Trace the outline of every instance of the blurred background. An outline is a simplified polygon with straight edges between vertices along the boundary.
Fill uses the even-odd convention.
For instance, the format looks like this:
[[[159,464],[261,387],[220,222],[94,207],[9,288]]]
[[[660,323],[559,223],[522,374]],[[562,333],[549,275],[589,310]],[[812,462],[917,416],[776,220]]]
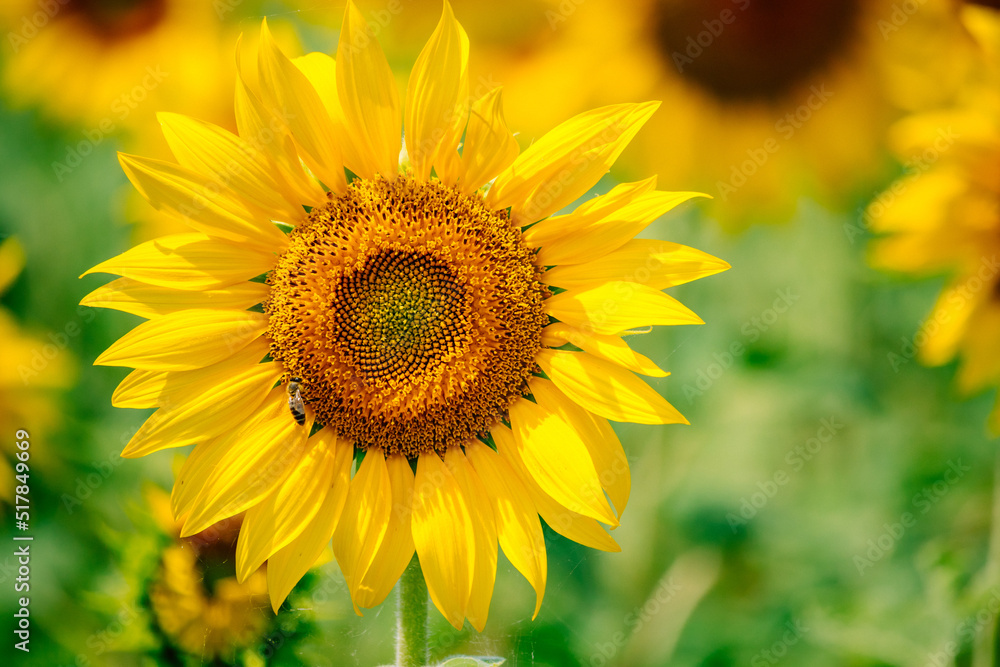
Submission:
[[[633,468],[633,498],[615,535],[622,553],[591,551],[546,530],[550,577],[541,613],[531,622],[533,590],[502,557],[487,631],[455,631],[432,609],[432,657],[467,654],[504,656],[510,665],[991,666],[1000,663],[1000,469],[990,425],[1000,364],[996,251],[1000,245],[1000,112],[996,103],[1000,17],[992,9],[945,0],[515,0],[499,3],[452,0],[471,41],[473,93],[503,84],[507,119],[523,147],[569,116],[602,104],[657,99],[664,104],[594,192],[656,173],[660,189],[701,190],[714,198],[673,212],[642,234],[690,245],[731,262],[733,270],[671,290],[708,323],[633,336],[630,343],[673,374],[651,383],[689,418],[691,426],[616,425]],[[0,652],[16,665],[378,665],[393,659],[394,601],[357,618],[336,563],[328,562],[301,583],[275,618],[257,579],[235,584],[231,524],[181,542],[164,505],[177,455],[169,451],[126,462],[118,454],[148,413],[111,407],[110,396],[126,370],[91,366],[97,355],[140,320],[128,314],[77,306],[105,277],[79,275],[101,261],[173,228],[135,196],[116,162],[116,150],[165,157],[154,112],[173,110],[230,127],[236,46],[249,58],[264,15],[289,54],[335,50],[343,3],[337,0],[5,0],[0,10],[0,351],[0,425],[2,429],[0,611],[11,623],[21,595],[30,594],[30,654],[15,650],[8,632]],[[441,12],[438,0],[359,0],[403,86],[410,68]],[[16,430],[29,431],[30,593],[18,593],[17,530]]]

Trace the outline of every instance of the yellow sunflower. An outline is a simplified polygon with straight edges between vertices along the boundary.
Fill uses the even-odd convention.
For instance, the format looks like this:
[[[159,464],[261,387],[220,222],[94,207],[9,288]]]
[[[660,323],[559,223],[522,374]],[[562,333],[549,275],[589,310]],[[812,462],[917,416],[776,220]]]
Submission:
[[[36,105],[58,120],[83,124],[90,132],[85,138],[94,144],[145,115],[142,110],[168,109],[183,106],[214,118],[215,91],[228,82],[220,77],[229,54],[222,47],[224,19],[241,3],[235,1],[206,2],[202,0],[8,0],[0,5],[0,26],[3,30],[5,46],[2,79],[6,97],[17,106]]]
[[[982,48],[983,64],[956,110],[914,115],[893,127],[892,142],[906,168],[906,174],[872,202],[863,220],[879,236],[871,243],[871,262],[876,268],[914,275],[947,275],[948,281],[929,316],[914,335],[903,340],[889,358],[895,368],[915,357],[929,365],[940,365],[959,357],[958,386],[966,394],[1000,384],[1000,356],[997,345],[1000,340],[1000,92],[1000,13],[980,8],[966,7],[962,16]],[[1000,434],[1000,405],[992,413],[990,427]]]
[[[622,98],[651,98],[671,101],[649,122],[650,135],[669,137],[665,142],[641,142],[624,166],[672,182],[680,180],[714,196],[710,213],[730,229],[752,222],[779,222],[789,219],[802,195],[813,196],[831,206],[850,207],[886,172],[881,140],[896,105],[931,105],[945,99],[965,59],[960,32],[949,1],[922,0],[917,11],[893,0],[827,0],[805,3],[794,0],[588,0],[584,2],[537,1],[533,17],[546,20],[515,43],[482,56],[480,67],[509,83],[508,110],[528,124],[517,129],[530,139],[564,115]],[[466,11],[493,12],[494,8],[469,2]]]
[[[468,81],[468,38],[448,6],[413,68],[403,100],[371,27],[353,4],[348,2],[335,60],[321,52],[290,59],[276,46],[264,22],[253,87],[239,74],[235,104],[239,136],[180,115],[160,116],[177,164],[122,154],[124,171],[152,205],[182,217],[193,231],[144,243],[89,270],[122,276],[82,300],[149,318],[98,357],[96,364],[134,367],[111,399],[117,407],[158,408],[127,446],[122,456],[138,457],[169,447],[197,445],[177,475],[171,503],[186,536],[245,510],[237,551],[237,574],[244,579],[266,560],[271,605],[277,607],[330,541],[357,609],[375,606],[384,599],[416,552],[432,600],[449,622],[484,628],[494,584],[499,546],[535,589],[538,611],[546,581],[546,556],[539,515],[558,533],[595,549],[618,550],[604,526],[616,527],[629,495],[629,467],[609,420],[656,424],[685,422],[684,417],[632,371],[660,378],[666,373],[627,346],[621,335],[636,326],[702,323],[698,316],[659,290],[725,270],[727,263],[678,244],[632,237],[695,193],[658,191],[655,178],[620,185],[562,215],[554,215],[593,187],[656,109],[659,103],[618,104],[575,116],[520,153],[501,111],[500,89],[475,90]]]
[[[236,580],[233,564],[241,517],[228,518],[195,535],[179,539],[180,527],[172,518],[168,495],[154,486],[145,491],[149,508],[161,531],[174,540],[162,550],[156,573],[148,588],[149,604],[157,627],[173,645],[205,662],[222,659],[232,662],[238,651],[263,644],[265,632],[269,629],[272,618],[267,611],[267,593],[266,566],[256,570],[243,583]]]

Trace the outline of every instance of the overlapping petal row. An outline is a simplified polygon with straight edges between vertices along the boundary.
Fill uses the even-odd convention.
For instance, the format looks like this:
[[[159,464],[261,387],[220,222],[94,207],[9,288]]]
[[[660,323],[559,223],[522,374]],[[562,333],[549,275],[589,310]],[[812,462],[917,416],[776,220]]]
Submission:
[[[320,52],[290,59],[278,49],[264,24],[257,63],[238,63],[235,109],[239,135],[180,115],[159,117],[176,163],[122,154],[121,163],[132,183],[153,206],[182,218],[192,231],[144,243],[91,269],[121,277],[87,296],[82,303],[130,312],[147,319],[101,355],[95,363],[134,368],[112,396],[115,406],[157,409],[122,452],[128,458],[179,446],[196,445],[177,475],[171,503],[186,536],[245,511],[237,556],[238,576],[247,577],[265,561],[274,610],[331,543],[358,611],[383,601],[416,551],[434,604],[452,624],[484,627],[493,590],[499,547],[536,590],[536,615],[546,582],[546,554],[540,519],[569,539],[605,551],[619,548],[604,526],[616,527],[630,495],[629,462],[608,420],[651,424],[686,423],[679,412],[633,373],[665,377],[653,361],[631,350],[622,335],[634,327],[702,323],[696,315],[660,290],[724,270],[728,264],[680,244],[634,238],[644,227],[697,193],[658,191],[655,179],[623,184],[563,214],[557,214],[593,187],[659,105],[652,103],[615,105],[575,116],[521,151],[503,117],[499,88],[470,98],[467,36],[448,7],[413,69],[405,95],[400,96],[383,53],[360,12],[349,2],[335,59]],[[420,181],[436,180],[509,215],[545,271],[541,278],[551,289],[536,376],[486,438],[410,460],[369,448],[356,466],[355,444],[327,427],[313,428],[313,412],[301,428],[288,413],[283,367],[268,356],[267,315],[261,311],[270,287],[261,280],[288,246],[287,230],[303,223],[314,206],[347,191],[350,178],[395,180],[403,173]],[[399,166],[404,129],[406,157]]]

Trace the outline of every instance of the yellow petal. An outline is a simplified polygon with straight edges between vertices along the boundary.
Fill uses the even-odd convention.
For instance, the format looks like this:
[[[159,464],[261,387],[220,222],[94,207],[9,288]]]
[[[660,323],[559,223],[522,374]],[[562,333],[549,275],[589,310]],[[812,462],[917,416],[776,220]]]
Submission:
[[[284,120],[266,106],[248,86],[243,75],[238,46],[237,51],[237,72],[234,109],[238,131],[241,138],[253,146],[275,164],[278,180],[290,201],[296,201],[301,204],[314,205],[324,200],[325,194],[321,186],[310,176],[306,174],[301,165],[291,132]]]
[[[315,517],[331,487],[335,472],[336,438],[328,436],[314,437],[308,441],[306,454],[276,490],[246,512],[239,536],[236,555],[237,576],[239,581],[244,581],[277,551],[285,547],[301,534]]]
[[[588,547],[606,551],[618,552],[620,548],[606,530],[595,520],[572,511],[557,502],[540,487],[528,471],[520,456],[513,433],[505,426],[499,425],[490,430],[501,458],[508,463],[528,492],[532,504],[540,516],[553,530],[567,538]]]
[[[87,295],[80,303],[85,306],[106,308],[134,314],[149,319],[184,310],[206,308],[231,310],[248,308],[265,300],[270,290],[266,284],[247,282],[219,289],[199,291],[179,290],[148,285],[128,278],[119,278]]]
[[[332,123],[334,137],[342,152],[345,166],[356,174],[363,166],[363,160],[359,157],[360,151],[356,145],[356,139],[350,135],[345,126],[343,111],[338,96],[336,78],[336,61],[325,53],[313,52],[291,60],[305,74],[323,102]]]
[[[562,505],[570,510],[615,526],[618,522],[604,495],[597,472],[587,447],[573,427],[562,415],[545,410],[542,406],[523,398],[516,401],[510,408],[511,427],[514,433],[518,452],[528,471],[543,490]]]
[[[646,424],[689,423],[677,410],[650,387],[630,372],[614,364],[586,353],[551,350],[542,350],[535,358],[546,374],[564,394],[589,411],[611,420]]]
[[[214,473],[217,464],[229,447],[230,434],[226,434],[195,446],[189,455],[184,461],[176,475],[170,499],[172,512],[176,520],[181,523],[189,516],[200,493]]]
[[[590,262],[620,248],[655,220],[680,204],[693,198],[706,196],[695,192],[673,192],[653,191],[639,196],[619,206],[602,206],[580,212],[579,208],[572,213],[552,218],[543,222],[531,243],[535,245],[545,235],[558,237],[541,245],[538,255],[538,262],[545,266]]]
[[[330,487],[319,510],[300,536],[269,558],[267,574],[268,588],[273,610],[277,613],[278,609],[294,586],[311,567],[319,560],[329,544],[340,518],[347,498],[354,447],[349,441],[337,440],[335,447],[334,476]],[[324,438],[334,440],[337,436],[328,428],[324,428],[310,439]]]
[[[469,508],[472,518],[475,560],[470,596],[467,605],[466,615],[473,626],[480,632],[484,629],[487,619],[495,582],[498,554],[497,530],[491,502],[477,474],[460,448],[453,447],[445,454],[445,464],[456,480]]]
[[[150,371],[138,369],[133,371],[123,379],[114,392],[112,398],[112,406],[120,408],[136,408],[140,409],[157,407],[157,400],[166,383],[170,373],[163,371]]]
[[[392,510],[392,502],[390,480],[384,455],[378,450],[368,450],[355,476],[351,481],[344,511],[333,537],[333,551],[344,575],[357,611],[357,592],[386,534]]]
[[[262,313],[246,311],[187,310],[169,314],[141,324],[123,336],[96,359],[94,365],[125,366],[149,370],[178,371],[201,368],[220,361],[239,351],[263,334],[267,327],[267,317]]]
[[[164,237],[143,243],[86,271],[83,275],[94,273],[108,273],[125,277],[156,286],[185,290],[217,289],[240,283],[271,270],[275,264],[275,249],[263,250],[239,246],[201,234],[179,234]]]
[[[457,481],[436,453],[420,454],[416,470],[412,520],[413,539],[432,601],[453,627],[460,630],[465,620],[467,604],[472,590],[472,581],[475,570],[475,545],[472,513]]]
[[[961,344],[961,362],[956,379],[959,391],[964,395],[979,391],[988,386],[995,386],[1000,379],[1000,356],[995,353],[997,340],[1000,339],[1000,309],[988,301],[988,305],[979,309],[975,316],[975,325],[967,330]],[[985,288],[986,296],[981,298],[989,299],[989,288]]]
[[[122,382],[113,394],[112,404],[118,407],[142,408],[161,407],[168,404],[184,402],[195,396],[202,394],[227,381],[235,374],[242,372],[250,366],[258,364],[269,352],[269,341],[262,337],[253,341],[242,350],[219,362],[199,369],[175,372],[138,370],[131,372]]]
[[[617,250],[591,262],[553,267],[543,274],[542,281],[547,284],[569,289],[593,287],[600,284],[621,281],[639,283],[658,290],[682,284],[729,269],[730,264],[690,247],[664,241],[648,239],[632,239]]]
[[[487,197],[487,204],[495,209],[510,207],[512,220],[522,225],[541,220],[576,200],[590,189],[607,171],[642,126],[659,106],[659,101],[636,104],[620,104],[589,111],[567,120],[535,142],[498,176]]]
[[[920,188],[901,188],[899,193],[891,195],[887,204],[881,197],[871,204],[864,219],[874,233],[883,234],[897,232],[926,232],[942,225],[943,221],[948,220],[957,200],[970,196],[969,176],[966,172],[949,165],[943,165],[920,175]]]
[[[613,214],[642,196],[654,191],[657,183],[657,177],[653,176],[641,181],[619,184],[606,193],[584,201],[570,214],[554,217],[540,222],[532,226],[524,232],[524,239],[530,248],[541,248],[563,237],[575,226],[587,226]]]
[[[222,383],[208,386],[203,392],[177,400],[160,401],[161,406],[143,425],[128,443],[121,455],[126,458],[137,458],[163,449],[179,447],[201,442],[236,428],[256,411],[283,372],[281,365],[271,362],[242,367]]]
[[[536,618],[544,596],[547,573],[547,558],[543,534],[538,516],[527,489],[516,472],[508,463],[489,447],[477,441],[465,447],[466,453],[485,489],[492,503],[500,545],[509,560],[528,581],[536,591],[536,604],[532,619]]]
[[[221,438],[223,453],[210,463],[211,472],[192,504],[190,513],[185,517],[182,537],[198,533],[218,521],[247,510],[275,490],[298,464],[305,452],[309,425],[299,426],[288,412],[286,391],[283,387],[276,387],[268,397],[258,414],[240,428]]]
[[[397,175],[401,140],[401,117],[399,97],[392,71],[373,31],[352,1],[348,0],[340,35],[336,58],[338,69],[337,84],[338,96],[343,110],[346,129],[350,135],[358,139],[359,156],[364,162],[356,173],[363,178],[372,179],[377,173],[391,180]]]
[[[467,194],[472,194],[506,168],[517,158],[520,150],[516,140],[508,128],[503,113],[501,96],[502,88],[497,87],[472,103],[462,153],[462,168],[463,174],[460,180],[460,189]]]
[[[295,224],[306,219],[305,209],[283,198],[281,185],[274,179],[272,163],[252,145],[223,128],[178,114],[160,112],[157,116],[170,149],[181,166],[228,187],[255,211],[271,219]]]
[[[552,296],[544,301],[545,312],[559,320],[585,331],[607,335],[616,334],[628,329],[653,325],[704,324],[703,320],[671,296],[647,286],[634,283],[619,282],[615,284],[607,284],[583,290],[569,290]]]
[[[456,19],[449,3],[445,0],[442,16],[435,30],[419,55],[413,67],[407,88],[404,126],[407,150],[414,176],[419,180],[429,180],[433,166],[441,182],[449,185],[457,181],[459,157],[457,150],[467,119],[469,39]]]
[[[542,378],[534,377],[529,382],[529,387],[539,406],[546,410],[559,413],[572,427],[587,447],[602,486],[613,504],[619,520],[629,500],[631,480],[628,461],[619,439],[606,419],[594,415],[573,402],[550,381]]]
[[[413,557],[415,549],[412,536],[411,521],[414,475],[408,460],[400,455],[392,455],[386,461],[390,483],[392,508],[386,533],[371,565],[363,577],[355,598],[356,605],[363,608],[371,608],[381,603],[388,595]]]
[[[342,155],[334,137],[332,122],[319,96],[305,75],[281,51],[270,32],[266,20],[262,22],[258,59],[258,64],[261,80],[261,95],[264,103],[284,121],[298,145],[302,148],[304,161],[316,175],[330,190],[340,193],[346,191],[346,176],[343,169]]]
[[[992,298],[991,290],[974,289],[979,283],[980,277],[973,275],[953,280],[940,294],[931,313],[925,321],[934,324],[924,327],[924,341],[918,352],[921,362],[932,366],[944,364],[953,359],[967,333],[970,319],[986,298]],[[972,285],[968,284],[971,279],[977,282]]]
[[[1000,435],[1000,394],[998,394],[991,412],[988,418],[988,428],[991,435],[995,437]]]
[[[169,496],[159,485],[151,481],[145,481],[143,485],[142,492],[150,514],[161,531],[175,538],[179,535],[179,527],[171,512]]]
[[[331,121],[335,122],[340,112],[340,107],[336,92],[336,63],[334,59],[325,53],[311,52],[305,55],[291,58],[291,61],[306,77],[326,109]]]
[[[16,238],[7,238],[0,246],[0,293],[4,293],[17,277],[20,273],[24,266],[25,260],[25,254],[22,246]]]
[[[251,210],[234,196],[231,190],[190,170],[168,162],[120,153],[119,161],[129,179],[144,198],[155,208],[177,218],[197,231],[216,237],[266,250],[280,251],[287,247],[287,237],[272,223]]]
[[[560,347],[568,342],[595,356],[610,361],[635,372],[655,377],[665,377],[669,374],[662,370],[650,359],[634,351],[621,337],[614,335],[601,335],[587,332],[560,322],[555,322],[542,329],[542,344],[551,347]]]

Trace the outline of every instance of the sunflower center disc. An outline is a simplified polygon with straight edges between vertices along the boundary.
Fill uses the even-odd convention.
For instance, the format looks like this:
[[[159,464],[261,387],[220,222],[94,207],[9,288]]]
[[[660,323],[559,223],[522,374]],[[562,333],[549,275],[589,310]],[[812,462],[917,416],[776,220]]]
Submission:
[[[839,54],[845,52],[856,29],[859,12],[859,0],[814,0],[808,3],[797,0],[676,0],[657,2],[654,31],[666,64],[721,99],[737,101],[770,100],[782,96],[828,66]]]
[[[117,38],[144,33],[156,26],[167,12],[166,0],[64,0],[67,4],[67,10],[72,13],[79,13],[95,31],[109,38]]]
[[[387,250],[370,255],[361,270],[343,277],[335,289],[334,301],[343,305],[333,313],[333,328],[344,343],[343,354],[365,379],[374,380],[427,374],[463,347],[468,338],[467,292],[450,267],[429,254]]]
[[[541,304],[546,295],[533,254],[506,215],[488,210],[479,196],[467,196],[435,183],[419,183],[402,177],[396,180],[355,180],[343,196],[333,196],[291,234],[290,245],[269,278],[273,290],[266,305],[272,356],[283,364],[290,375],[302,377],[302,398],[315,412],[317,421],[362,447],[413,456],[431,450],[442,452],[489,430],[525,390],[527,380],[537,369],[534,359],[547,318]]]

